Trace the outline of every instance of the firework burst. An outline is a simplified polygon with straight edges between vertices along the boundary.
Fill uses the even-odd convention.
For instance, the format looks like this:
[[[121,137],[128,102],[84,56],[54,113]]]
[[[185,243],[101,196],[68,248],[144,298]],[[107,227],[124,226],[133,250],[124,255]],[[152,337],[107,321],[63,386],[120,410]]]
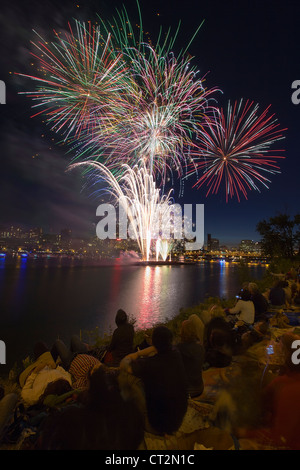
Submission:
[[[215,90],[206,90],[198,73],[182,51],[176,59],[171,50],[175,40],[168,33],[162,44],[159,36],[155,47],[144,41],[141,16],[138,38],[134,32],[125,9],[112,24],[101,19],[98,27],[76,21],[73,29],[69,23],[69,32],[62,36],[56,33],[56,41],[49,44],[41,38],[35,45],[39,53],[35,57],[39,60],[42,77],[30,76],[38,85],[36,92],[24,92],[37,103],[32,107],[45,117],[52,130],[63,135],[71,151],[75,153],[75,160],[96,160],[104,164],[115,173],[120,173],[122,163],[134,165],[141,161],[164,183],[173,171],[181,179],[187,160],[191,158],[190,148],[206,120],[209,112],[208,99]]]
[[[35,76],[21,75],[32,79],[38,83],[38,89],[34,92],[22,92],[38,103],[32,107],[41,109],[33,117],[39,114],[43,114],[53,130],[59,133],[65,133],[65,139],[74,136],[78,139],[83,131],[92,136],[95,129],[105,129],[111,125],[112,116],[112,109],[116,109],[117,104],[121,106],[123,92],[127,85],[127,69],[120,53],[116,54],[111,43],[111,36],[103,37],[100,28],[75,21],[75,33],[69,23],[69,31],[63,38],[55,31],[56,41],[49,44],[38,35],[40,41],[34,44],[39,52],[39,56],[32,54],[39,60],[42,77]]]
[[[130,48],[130,73],[131,79],[128,83],[128,90],[126,105],[118,109],[118,119],[112,119],[109,131],[105,133],[100,128],[92,137],[87,133],[78,144],[80,158],[84,155],[93,155],[95,159],[103,159],[103,153],[96,154],[101,149],[105,149],[105,164],[116,171],[120,161],[132,165],[142,160],[154,175],[159,176],[164,184],[168,172],[175,172],[179,178],[183,177],[185,164],[191,157],[191,151],[192,147],[196,156],[197,148],[193,142],[205,126],[213,109],[209,102],[210,97],[217,90],[213,89],[208,90],[204,88],[202,79],[197,77],[197,72],[191,68],[189,62],[182,58],[179,62],[173,54],[167,56],[159,56],[152,47],[144,45],[144,50],[148,50],[147,57],[137,49]]]
[[[227,113],[222,108],[214,114],[214,119],[210,122],[206,131],[201,134],[199,146],[202,152],[202,157],[194,161],[195,165],[189,173],[202,172],[195,186],[199,188],[204,185],[208,187],[206,195],[217,193],[222,183],[225,185],[226,199],[236,196],[239,202],[241,193],[246,199],[249,190],[255,190],[260,191],[259,184],[267,188],[270,181],[269,176],[280,172],[277,159],[284,158],[281,154],[283,150],[270,150],[271,145],[284,138],[283,133],[284,129],[280,129],[276,119],[269,112],[270,105],[263,112],[259,114],[259,106],[249,101],[228,103]]]

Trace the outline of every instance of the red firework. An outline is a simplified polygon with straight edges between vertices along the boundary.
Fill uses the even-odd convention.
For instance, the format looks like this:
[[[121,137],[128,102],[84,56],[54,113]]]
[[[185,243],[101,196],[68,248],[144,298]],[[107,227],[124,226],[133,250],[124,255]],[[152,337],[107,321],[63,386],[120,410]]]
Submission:
[[[273,114],[269,114],[270,105],[262,113],[258,113],[260,107],[252,102],[240,100],[232,105],[228,103],[227,113],[222,107],[214,115],[214,119],[210,121],[202,133],[199,142],[202,156],[194,161],[189,174],[202,174],[194,186],[198,188],[204,185],[208,187],[206,195],[215,194],[219,191],[221,183],[225,185],[226,199],[236,196],[239,202],[241,193],[246,199],[248,190],[259,190],[259,183],[267,188],[270,181],[267,176],[281,172],[277,160],[283,158],[282,154],[283,150],[270,150],[271,145],[284,138],[283,133],[286,129],[280,129],[279,125]]]

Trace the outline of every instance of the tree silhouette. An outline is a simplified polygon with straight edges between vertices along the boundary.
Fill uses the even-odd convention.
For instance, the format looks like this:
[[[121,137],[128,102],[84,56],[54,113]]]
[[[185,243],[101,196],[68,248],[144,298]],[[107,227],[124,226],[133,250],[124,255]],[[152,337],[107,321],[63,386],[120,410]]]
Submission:
[[[266,256],[279,257],[290,259],[294,257],[299,250],[300,240],[300,214],[297,214],[293,217],[287,214],[281,213],[267,220],[263,220],[258,223],[255,230],[262,236],[261,242],[262,244],[262,250]]]

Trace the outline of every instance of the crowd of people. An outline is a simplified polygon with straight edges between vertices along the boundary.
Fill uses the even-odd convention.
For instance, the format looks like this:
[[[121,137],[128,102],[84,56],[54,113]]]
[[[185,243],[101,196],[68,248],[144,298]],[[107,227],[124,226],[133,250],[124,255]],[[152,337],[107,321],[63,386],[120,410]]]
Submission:
[[[34,362],[19,375],[20,396],[11,393],[0,400],[0,427],[3,442],[12,442],[16,433],[16,418],[11,424],[8,420],[10,412],[15,412],[20,402],[27,417],[27,427],[33,430],[26,442],[31,448],[52,450],[77,449],[131,450],[140,448],[146,432],[159,436],[172,435],[181,429],[184,423],[188,423],[190,400],[200,401],[205,387],[204,372],[212,367],[223,368],[231,364],[233,357],[242,354],[252,345],[262,340],[268,328],[273,309],[299,304],[299,280],[298,273],[291,271],[281,279],[267,292],[261,293],[254,282],[244,284],[233,307],[224,309],[219,305],[214,305],[207,311],[202,311],[183,320],[177,335],[164,325],[155,326],[151,336],[138,345],[134,345],[135,331],[124,310],[119,310],[115,318],[116,326],[109,344],[103,350],[84,343],[76,336],[71,337],[70,348],[58,339],[49,347],[41,341],[34,346]],[[288,448],[300,449],[300,432],[300,408],[296,397],[300,390],[300,365],[296,366],[291,361],[291,342],[300,338],[288,332],[282,336],[283,368],[262,396],[267,397],[266,420],[262,429],[251,430],[240,427],[234,431],[239,437],[250,436],[256,439],[267,438],[275,445],[284,445]]]

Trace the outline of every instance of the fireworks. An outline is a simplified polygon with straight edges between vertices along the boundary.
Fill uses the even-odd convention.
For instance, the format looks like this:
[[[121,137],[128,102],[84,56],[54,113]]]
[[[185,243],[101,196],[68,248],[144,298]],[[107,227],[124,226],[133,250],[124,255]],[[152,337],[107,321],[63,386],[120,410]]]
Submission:
[[[42,77],[29,77],[38,83],[37,91],[25,93],[34,100],[37,114],[43,114],[51,129],[63,135],[74,157],[70,168],[82,168],[86,176],[105,183],[106,189],[120,204],[130,223],[131,237],[136,239],[143,259],[149,260],[153,240],[157,239],[155,256],[166,260],[171,248],[171,240],[157,231],[161,219],[166,226],[170,219],[171,193],[163,194],[169,180],[176,174],[180,182],[197,173],[196,187],[208,186],[206,196],[217,193],[223,183],[226,191],[226,202],[230,198],[244,196],[251,190],[259,190],[260,184],[268,188],[269,176],[280,172],[277,162],[281,151],[270,152],[271,145],[284,137],[273,115],[269,115],[269,108],[259,114],[258,106],[248,101],[229,104],[227,111],[216,107],[214,96],[218,89],[205,87],[205,79],[191,63],[191,58],[186,54],[187,48],[175,57],[172,50],[176,36],[171,38],[169,31],[162,42],[162,33],[155,44],[144,38],[141,17],[139,30],[137,35],[124,8],[113,22],[99,21],[98,27],[75,21],[75,30],[69,24],[69,32],[64,36],[56,35],[56,40],[49,45],[41,38],[36,44]]]
[[[162,258],[165,262],[172,248],[172,244],[170,240],[163,240],[159,238],[158,238],[156,242],[156,260],[158,261],[160,255]]]
[[[156,186],[153,176],[146,167],[141,164],[131,168],[127,165],[123,165],[123,172],[122,177],[118,180],[101,162],[88,161],[73,164],[69,168],[70,170],[87,165],[92,172],[92,179],[96,178],[96,181],[105,181],[107,185],[106,191],[112,196],[115,202],[118,201],[129,221],[128,233],[130,237],[137,240],[143,260],[148,261],[150,256],[151,242],[159,236],[160,229],[165,223],[170,221],[170,207],[172,206],[171,189],[166,195],[162,195],[160,190]],[[123,234],[127,238],[127,233]]]
[[[65,133],[65,139],[74,136],[79,139],[82,130],[92,136],[95,129],[105,129],[111,124],[111,110],[116,108],[116,103],[122,103],[122,95],[127,84],[127,76],[126,67],[121,55],[116,53],[111,44],[111,36],[103,37],[99,27],[87,26],[75,21],[76,33],[73,33],[70,23],[69,26],[70,32],[63,38],[56,33],[56,42],[49,44],[41,39],[35,45],[40,54],[37,58],[40,62],[40,69],[44,77],[22,75],[30,78],[39,83],[38,89],[34,92],[24,92],[39,103],[32,107],[37,108],[43,108],[36,114],[44,114],[47,121],[57,133]]]
[[[167,57],[159,57],[149,45],[149,56],[147,60],[138,50],[131,51],[131,56],[136,55],[135,59],[132,63],[130,86],[133,86],[133,93],[128,87],[128,95],[126,105],[117,109],[118,118],[110,121],[114,124],[109,128],[109,132],[104,132],[100,127],[92,137],[88,132],[79,142],[80,156],[93,155],[96,160],[105,158],[103,162],[111,169],[118,171],[121,162],[133,165],[142,160],[154,175],[165,183],[167,173],[174,172],[181,178],[184,172],[183,168],[191,155],[190,149],[194,147],[194,154],[197,150],[193,143],[207,120],[211,110],[208,100],[213,91],[204,89],[202,80],[198,79],[195,72],[189,69],[189,64],[185,61],[178,62],[174,56]],[[104,153],[99,153],[99,149],[104,149]]]
[[[168,174],[175,172],[180,179],[187,162],[191,157],[190,149],[206,121],[211,110],[209,99],[216,90],[208,90],[204,88],[204,80],[198,77],[199,72],[190,66],[190,61],[182,54],[177,58],[169,51],[174,39],[165,40],[162,46],[157,43],[156,48],[144,42],[142,32],[138,41],[133,32],[133,28],[124,12],[115,25],[102,21],[100,26],[75,22],[75,32],[69,24],[69,32],[62,37],[56,33],[56,41],[48,45],[42,38],[35,45],[39,52],[40,67],[43,77],[28,77],[40,84],[35,92],[25,92],[37,103],[33,106],[41,111],[36,114],[43,114],[53,130],[64,135],[64,139],[75,154],[75,160],[93,160],[102,162],[115,173],[120,173],[121,162],[133,166],[142,160],[157,179],[161,178],[162,184],[166,182]]]
[[[276,150],[271,153],[270,146],[275,142],[283,139],[283,132],[273,115],[269,114],[269,107],[259,114],[259,106],[248,101],[244,104],[242,100],[233,104],[229,102],[226,114],[222,108],[215,114],[214,118],[209,124],[208,128],[201,135],[199,146],[202,150],[202,158],[196,161],[196,171],[204,171],[195,186],[200,187],[205,184],[208,188],[206,195],[217,193],[222,183],[225,185],[226,199],[236,196],[239,202],[241,193],[247,200],[247,191],[252,190],[259,190],[259,183],[267,188],[270,181],[267,176],[281,172],[277,160],[284,157],[280,154],[281,150]],[[190,174],[195,172],[195,168],[191,169]]]

